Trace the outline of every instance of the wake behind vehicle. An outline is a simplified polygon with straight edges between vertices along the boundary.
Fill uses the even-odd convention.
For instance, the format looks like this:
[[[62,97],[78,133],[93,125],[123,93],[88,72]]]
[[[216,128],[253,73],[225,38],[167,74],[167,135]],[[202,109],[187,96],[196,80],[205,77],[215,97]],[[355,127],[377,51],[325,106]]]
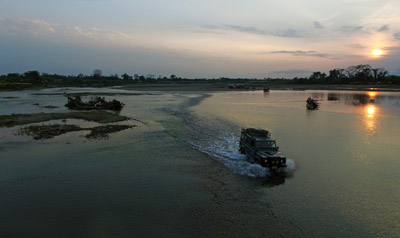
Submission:
[[[253,163],[257,163],[264,167],[275,168],[287,167],[286,162],[286,158],[278,151],[280,147],[276,146],[276,141],[271,139],[270,134],[267,130],[257,129],[251,128],[247,128],[241,130],[240,146],[239,150],[242,154],[246,154],[249,162]]]

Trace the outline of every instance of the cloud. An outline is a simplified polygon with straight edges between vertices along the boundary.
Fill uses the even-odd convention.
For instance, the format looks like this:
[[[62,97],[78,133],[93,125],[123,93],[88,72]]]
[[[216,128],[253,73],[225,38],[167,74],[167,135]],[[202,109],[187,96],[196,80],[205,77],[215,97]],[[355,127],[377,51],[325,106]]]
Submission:
[[[243,27],[244,26],[232,25],[225,25],[225,28],[241,32],[249,33],[254,34],[264,35],[268,35],[268,33],[264,30],[251,26]]]
[[[400,32],[398,33],[394,33],[393,36],[396,40],[400,41]]]
[[[315,51],[304,51],[300,50],[294,51],[289,51],[284,50],[280,51],[273,51],[268,53],[275,54],[289,54],[293,56],[304,56],[315,57],[324,58],[328,58],[328,54],[324,53],[319,53]]]
[[[290,76],[299,75],[307,75],[312,73],[314,71],[299,69],[288,69],[290,70],[285,70],[273,71],[269,72],[269,73],[277,75],[292,75]]]
[[[187,31],[197,33],[204,33],[215,34],[222,35],[227,33],[221,31],[222,28],[218,26],[214,25],[204,25],[199,28],[186,28]]]
[[[302,35],[299,31],[292,29],[285,29],[287,30],[279,31],[271,33],[271,35],[283,37],[293,38],[302,37]]]
[[[18,34],[22,33],[32,35],[34,36],[40,34],[41,32],[46,33],[54,33],[55,31],[54,27],[53,27],[48,23],[42,20],[36,19],[23,19],[15,20],[8,18],[2,18],[0,21],[0,29],[2,34],[5,35],[14,34]]]
[[[323,29],[324,27],[320,22],[316,21],[314,21],[313,24],[316,29]]]
[[[355,32],[363,30],[364,27],[362,26],[343,26],[342,29],[342,31],[349,32]]]
[[[352,48],[355,49],[365,49],[366,47],[360,44],[352,44],[348,46]]]
[[[389,30],[389,25],[384,25],[378,29],[378,32],[385,32]]]
[[[251,34],[268,36],[275,36],[289,38],[293,38],[302,37],[303,35],[297,30],[291,29],[287,29],[275,31],[269,31],[252,26],[247,26],[231,25],[227,24],[229,25],[218,26],[212,25],[206,25],[202,27],[205,28],[214,30],[233,31],[234,31]]]
[[[36,27],[37,30],[45,30],[45,31],[54,33],[55,31],[54,27],[49,23],[39,19],[25,19],[24,21],[31,24],[31,25]]]
[[[202,28],[212,29],[217,30],[222,28],[220,26],[212,25],[203,25]]]
[[[73,26],[50,23],[40,19],[18,19],[2,18],[0,21],[0,34],[5,35],[11,35],[19,37],[32,37],[41,39],[46,41],[61,42],[76,42],[92,44],[95,43],[124,45],[131,42],[127,34],[117,31],[113,31],[95,28],[83,28],[79,26]]]
[[[388,51],[395,52],[400,51],[400,47],[384,47],[383,50]]]

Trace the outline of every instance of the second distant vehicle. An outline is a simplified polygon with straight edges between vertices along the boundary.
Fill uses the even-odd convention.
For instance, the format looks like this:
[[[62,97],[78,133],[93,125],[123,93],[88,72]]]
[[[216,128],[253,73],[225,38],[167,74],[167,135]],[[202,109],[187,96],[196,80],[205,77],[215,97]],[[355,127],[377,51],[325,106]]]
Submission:
[[[318,101],[317,100],[310,97],[308,97],[306,101],[307,105],[306,103],[306,108],[309,110],[316,110],[318,109],[320,105]]]

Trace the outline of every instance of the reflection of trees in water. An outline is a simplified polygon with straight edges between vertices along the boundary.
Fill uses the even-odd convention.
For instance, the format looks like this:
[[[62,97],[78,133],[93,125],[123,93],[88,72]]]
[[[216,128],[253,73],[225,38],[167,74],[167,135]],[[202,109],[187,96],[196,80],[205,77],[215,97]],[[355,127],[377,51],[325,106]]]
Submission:
[[[342,101],[346,103],[347,104],[358,106],[360,105],[364,105],[370,103],[372,103],[375,99],[366,94],[346,94],[332,93],[328,93],[327,100],[330,101]]]
[[[398,101],[399,104],[400,100],[400,96],[398,96],[390,95],[385,97],[389,100],[394,100]]]
[[[324,93],[312,93],[312,96],[311,97],[315,99],[322,100],[324,99]]]
[[[371,97],[370,95],[364,94],[353,94],[352,97],[351,104],[356,106],[360,106],[372,103],[376,102],[375,101],[375,97]]]
[[[328,93],[327,100],[330,101],[339,101],[340,99],[340,94],[336,93]]]
[[[368,92],[364,93],[347,94],[343,93],[328,93],[327,96],[327,100],[330,101],[342,101],[346,104],[357,106],[363,106],[369,104],[378,104],[383,101],[386,100],[392,101],[396,101],[400,100],[400,96],[390,95],[378,95],[374,92]],[[312,94],[313,96],[314,98],[314,94]]]

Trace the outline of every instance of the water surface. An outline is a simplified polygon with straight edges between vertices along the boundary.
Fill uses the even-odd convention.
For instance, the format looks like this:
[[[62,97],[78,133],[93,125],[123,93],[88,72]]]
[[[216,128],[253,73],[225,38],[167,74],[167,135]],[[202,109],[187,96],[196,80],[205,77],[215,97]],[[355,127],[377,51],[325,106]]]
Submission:
[[[121,113],[132,118],[137,127],[114,134],[103,140],[89,140],[84,137],[85,132],[70,133],[48,140],[36,141],[29,137],[18,135],[18,128],[0,128],[0,232],[2,236],[75,236],[96,237],[100,236],[189,237],[396,237],[400,235],[398,198],[400,194],[400,163],[398,155],[400,144],[400,94],[386,92],[296,91],[272,91],[268,93],[257,91],[235,91],[219,93],[152,92],[148,94],[110,96],[127,104]],[[263,128],[269,130],[288,159],[288,167],[283,174],[273,176],[268,169],[247,162],[245,157],[237,152],[240,129],[245,127]],[[66,111],[64,92],[128,92],[117,89],[70,88],[1,93],[1,97],[10,96],[18,97],[0,100],[0,114]],[[309,95],[320,100],[321,108],[316,111],[306,111],[305,101]],[[98,125],[78,120],[67,121],[83,126]],[[45,108],[46,105],[58,106],[53,109]]]
[[[400,139],[400,94],[387,92],[361,92],[317,91],[273,91],[265,94],[258,92],[241,92],[216,94],[195,108],[196,112],[204,117],[214,118],[224,118],[241,127],[251,127],[269,129],[285,155],[295,162],[296,169],[293,177],[289,178],[280,186],[269,188],[259,186],[258,190],[264,192],[264,198],[274,206],[273,210],[281,217],[290,219],[306,231],[317,236],[340,237],[395,237],[400,235],[400,210],[397,199],[400,194],[400,161],[399,157]],[[320,100],[321,108],[315,111],[305,111],[305,99],[310,96]],[[238,132],[232,132],[238,138]]]

